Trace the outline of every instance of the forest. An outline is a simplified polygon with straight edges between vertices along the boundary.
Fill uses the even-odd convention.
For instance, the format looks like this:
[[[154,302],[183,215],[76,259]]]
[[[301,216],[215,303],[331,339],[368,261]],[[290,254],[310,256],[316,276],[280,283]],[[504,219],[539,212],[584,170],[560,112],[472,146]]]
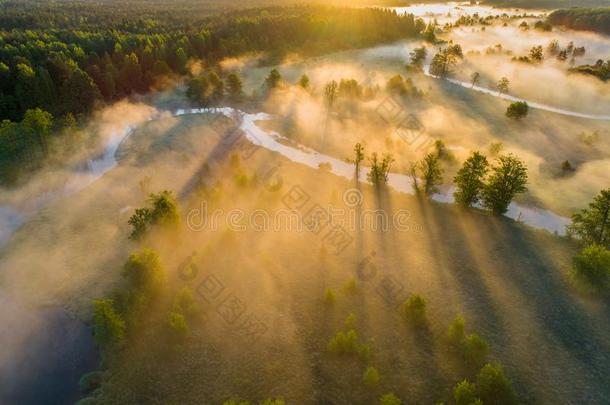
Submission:
[[[26,7],[9,2],[0,5],[0,118],[0,164],[3,168],[0,183],[16,182],[20,170],[38,166],[46,155],[48,134],[65,132],[66,126],[84,122],[95,106],[138,93],[145,93],[172,78],[189,74],[189,61],[205,59],[206,65],[214,67],[223,58],[251,52],[269,51],[268,62],[277,60],[292,50],[309,56],[344,49],[364,47],[401,38],[413,38],[423,29],[424,23],[410,15],[399,16],[395,12],[379,9],[337,9],[330,13],[326,7],[307,7],[252,9],[209,15],[205,8],[193,13],[187,7],[170,16],[156,5],[138,2],[110,8],[91,3],[27,3]],[[29,135],[27,122],[23,121],[28,111],[45,130],[33,137]]]
[[[606,34],[610,34],[610,7],[606,8],[575,8],[554,10],[549,16],[548,21],[555,26],[563,26],[571,29],[592,31]]]

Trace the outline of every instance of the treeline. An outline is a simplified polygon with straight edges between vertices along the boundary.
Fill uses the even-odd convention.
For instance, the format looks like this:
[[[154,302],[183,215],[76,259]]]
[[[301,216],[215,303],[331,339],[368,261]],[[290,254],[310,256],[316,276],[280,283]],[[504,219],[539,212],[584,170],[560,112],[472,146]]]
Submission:
[[[610,2],[607,0],[486,0],[482,2],[487,5],[492,5],[496,7],[516,8],[535,9],[552,9],[574,7],[592,7],[607,6]]]
[[[379,9],[331,9],[323,7],[299,7],[286,9],[278,8],[229,13],[211,18],[194,17],[187,25],[179,20],[144,19],[135,17],[128,22],[123,18],[112,19],[112,14],[86,15],[82,17],[88,30],[75,29],[75,21],[68,16],[65,23],[58,19],[50,18],[49,25],[43,28],[37,23],[27,24],[16,15],[12,21],[6,15],[1,19],[0,44],[0,119],[21,119],[27,109],[39,107],[57,116],[68,113],[83,114],[90,112],[97,100],[112,100],[137,92],[146,92],[159,78],[174,74],[181,75],[187,73],[187,63],[190,58],[205,59],[209,65],[225,57],[253,51],[272,51],[276,56],[293,51],[316,53],[348,48],[369,46],[376,43],[414,36],[423,28],[423,22],[410,16],[400,16],[393,12]],[[96,24],[91,28],[91,19],[96,19]],[[60,14],[62,9],[58,6],[54,10]]]
[[[548,17],[548,22],[555,26],[565,26],[565,27],[577,30],[585,30],[598,32],[606,34],[610,34],[610,7],[603,8],[575,8],[555,10]],[[605,5],[610,5],[607,1]]]
[[[47,156],[46,139],[52,131],[45,131],[24,138],[19,130],[27,112],[39,109],[57,123],[76,120],[81,123],[97,105],[149,90],[168,78],[189,75],[189,60],[203,60],[206,67],[215,66],[225,57],[236,56],[248,52],[267,52],[273,60],[289,52],[313,54],[358,47],[415,36],[425,28],[425,24],[411,15],[401,16],[392,11],[366,8],[331,8],[323,6],[255,9],[226,12],[212,17],[207,9],[192,10],[182,3],[175,6],[164,3],[166,8],[159,8],[159,3],[129,2],[134,8],[117,3],[113,5],[84,2],[28,2],[22,3],[7,2],[0,4],[0,153],[0,183],[11,182],[23,167],[23,161],[38,163]]]

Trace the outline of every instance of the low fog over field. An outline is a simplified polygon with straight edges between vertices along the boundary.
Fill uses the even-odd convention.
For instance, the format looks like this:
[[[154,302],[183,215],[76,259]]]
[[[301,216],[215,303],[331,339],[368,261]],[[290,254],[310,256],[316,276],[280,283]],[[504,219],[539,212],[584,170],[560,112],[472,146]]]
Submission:
[[[427,39],[424,34],[371,46],[339,47],[331,52],[308,53],[295,47],[277,54],[256,49],[208,59],[189,58],[180,74],[165,74],[150,90],[107,102],[79,121],[80,147],[65,156],[54,153],[26,179],[1,189],[0,212],[0,403],[77,403],[340,404],[460,403],[455,386],[465,379],[473,383],[471,403],[609,403],[610,337],[608,296],[579,286],[571,267],[584,242],[565,231],[573,216],[610,185],[610,83],[569,69],[610,57],[610,37],[590,32],[533,28],[548,12],[444,4],[395,8],[439,23]],[[456,176],[475,150],[495,164],[512,154],[527,168],[527,185],[500,214],[478,201],[465,208],[455,204]],[[433,74],[434,55],[458,44],[463,52],[447,75]],[[432,156],[438,165],[440,180],[423,193],[425,159]],[[511,381],[500,396],[485,391],[485,371]],[[554,40],[560,48],[585,47],[584,54],[562,61],[548,47]],[[506,111],[515,99],[528,101],[527,115],[511,120]],[[488,24],[442,26],[473,14],[491,17]],[[542,60],[517,60],[541,45]],[[427,54],[418,68],[411,56],[423,47]],[[275,9],[247,13],[266,21]],[[221,47],[248,47],[245,41],[221,42]],[[380,162],[388,165],[380,177],[371,174]],[[411,314],[409,305],[423,305],[422,314]],[[509,80],[506,90],[497,86],[502,77]],[[599,248],[605,248],[602,225]]]

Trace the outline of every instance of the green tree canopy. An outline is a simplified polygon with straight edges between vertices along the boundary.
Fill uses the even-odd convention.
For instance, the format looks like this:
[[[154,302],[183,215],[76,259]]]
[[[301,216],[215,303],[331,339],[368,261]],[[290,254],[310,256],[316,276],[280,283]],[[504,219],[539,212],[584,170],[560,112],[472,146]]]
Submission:
[[[528,180],[527,169],[524,163],[514,156],[509,154],[505,156],[500,156],[493,167],[491,174],[486,185],[483,190],[483,203],[485,207],[491,210],[494,214],[499,215],[506,213],[509,205],[513,199],[517,194],[525,192],[527,189],[526,185]]]
[[[479,201],[481,193],[485,185],[484,180],[489,168],[489,164],[486,157],[476,150],[464,163],[462,167],[458,172],[454,179],[457,189],[454,195],[455,200],[460,206],[469,207],[475,204]]]
[[[569,234],[577,237],[586,244],[598,244],[610,250],[610,188],[601,191],[589,205],[589,207],[580,211],[572,216],[572,223],[567,229]]]

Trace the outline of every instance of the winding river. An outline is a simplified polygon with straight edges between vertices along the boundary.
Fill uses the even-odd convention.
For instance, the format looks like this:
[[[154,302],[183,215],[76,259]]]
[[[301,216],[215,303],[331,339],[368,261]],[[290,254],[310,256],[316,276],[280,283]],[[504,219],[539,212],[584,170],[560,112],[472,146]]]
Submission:
[[[230,108],[214,108],[210,109],[182,109],[175,112],[176,117],[189,114],[219,113],[236,120],[240,123],[240,127],[249,141],[268,150],[278,153],[294,162],[318,169],[320,164],[327,163],[331,165],[331,173],[347,179],[353,179],[354,169],[353,165],[337,158],[323,154],[302,145],[290,146],[281,141],[287,139],[275,132],[265,130],[258,126],[256,122],[272,119],[271,115],[264,113],[249,114]],[[566,235],[565,227],[570,223],[569,219],[558,215],[550,211],[539,208],[523,206],[513,202],[510,206],[506,216],[536,228],[543,229],[561,235]],[[412,181],[410,177],[404,174],[390,173],[388,177],[388,184],[397,191],[404,193],[413,194]],[[454,203],[453,194],[455,189],[451,188],[445,192],[433,195],[433,200],[444,203]],[[363,167],[360,181],[365,182],[365,173],[367,168]]]
[[[424,73],[426,76],[441,80],[445,80],[453,84],[475,91],[513,102],[526,102],[530,108],[542,110],[562,115],[593,120],[599,120],[610,121],[610,115],[603,115],[591,114],[573,111],[531,101],[504,93],[499,93],[498,91],[472,84],[472,83],[462,81],[452,78],[443,78],[430,73],[430,66],[426,65],[424,68]]]

